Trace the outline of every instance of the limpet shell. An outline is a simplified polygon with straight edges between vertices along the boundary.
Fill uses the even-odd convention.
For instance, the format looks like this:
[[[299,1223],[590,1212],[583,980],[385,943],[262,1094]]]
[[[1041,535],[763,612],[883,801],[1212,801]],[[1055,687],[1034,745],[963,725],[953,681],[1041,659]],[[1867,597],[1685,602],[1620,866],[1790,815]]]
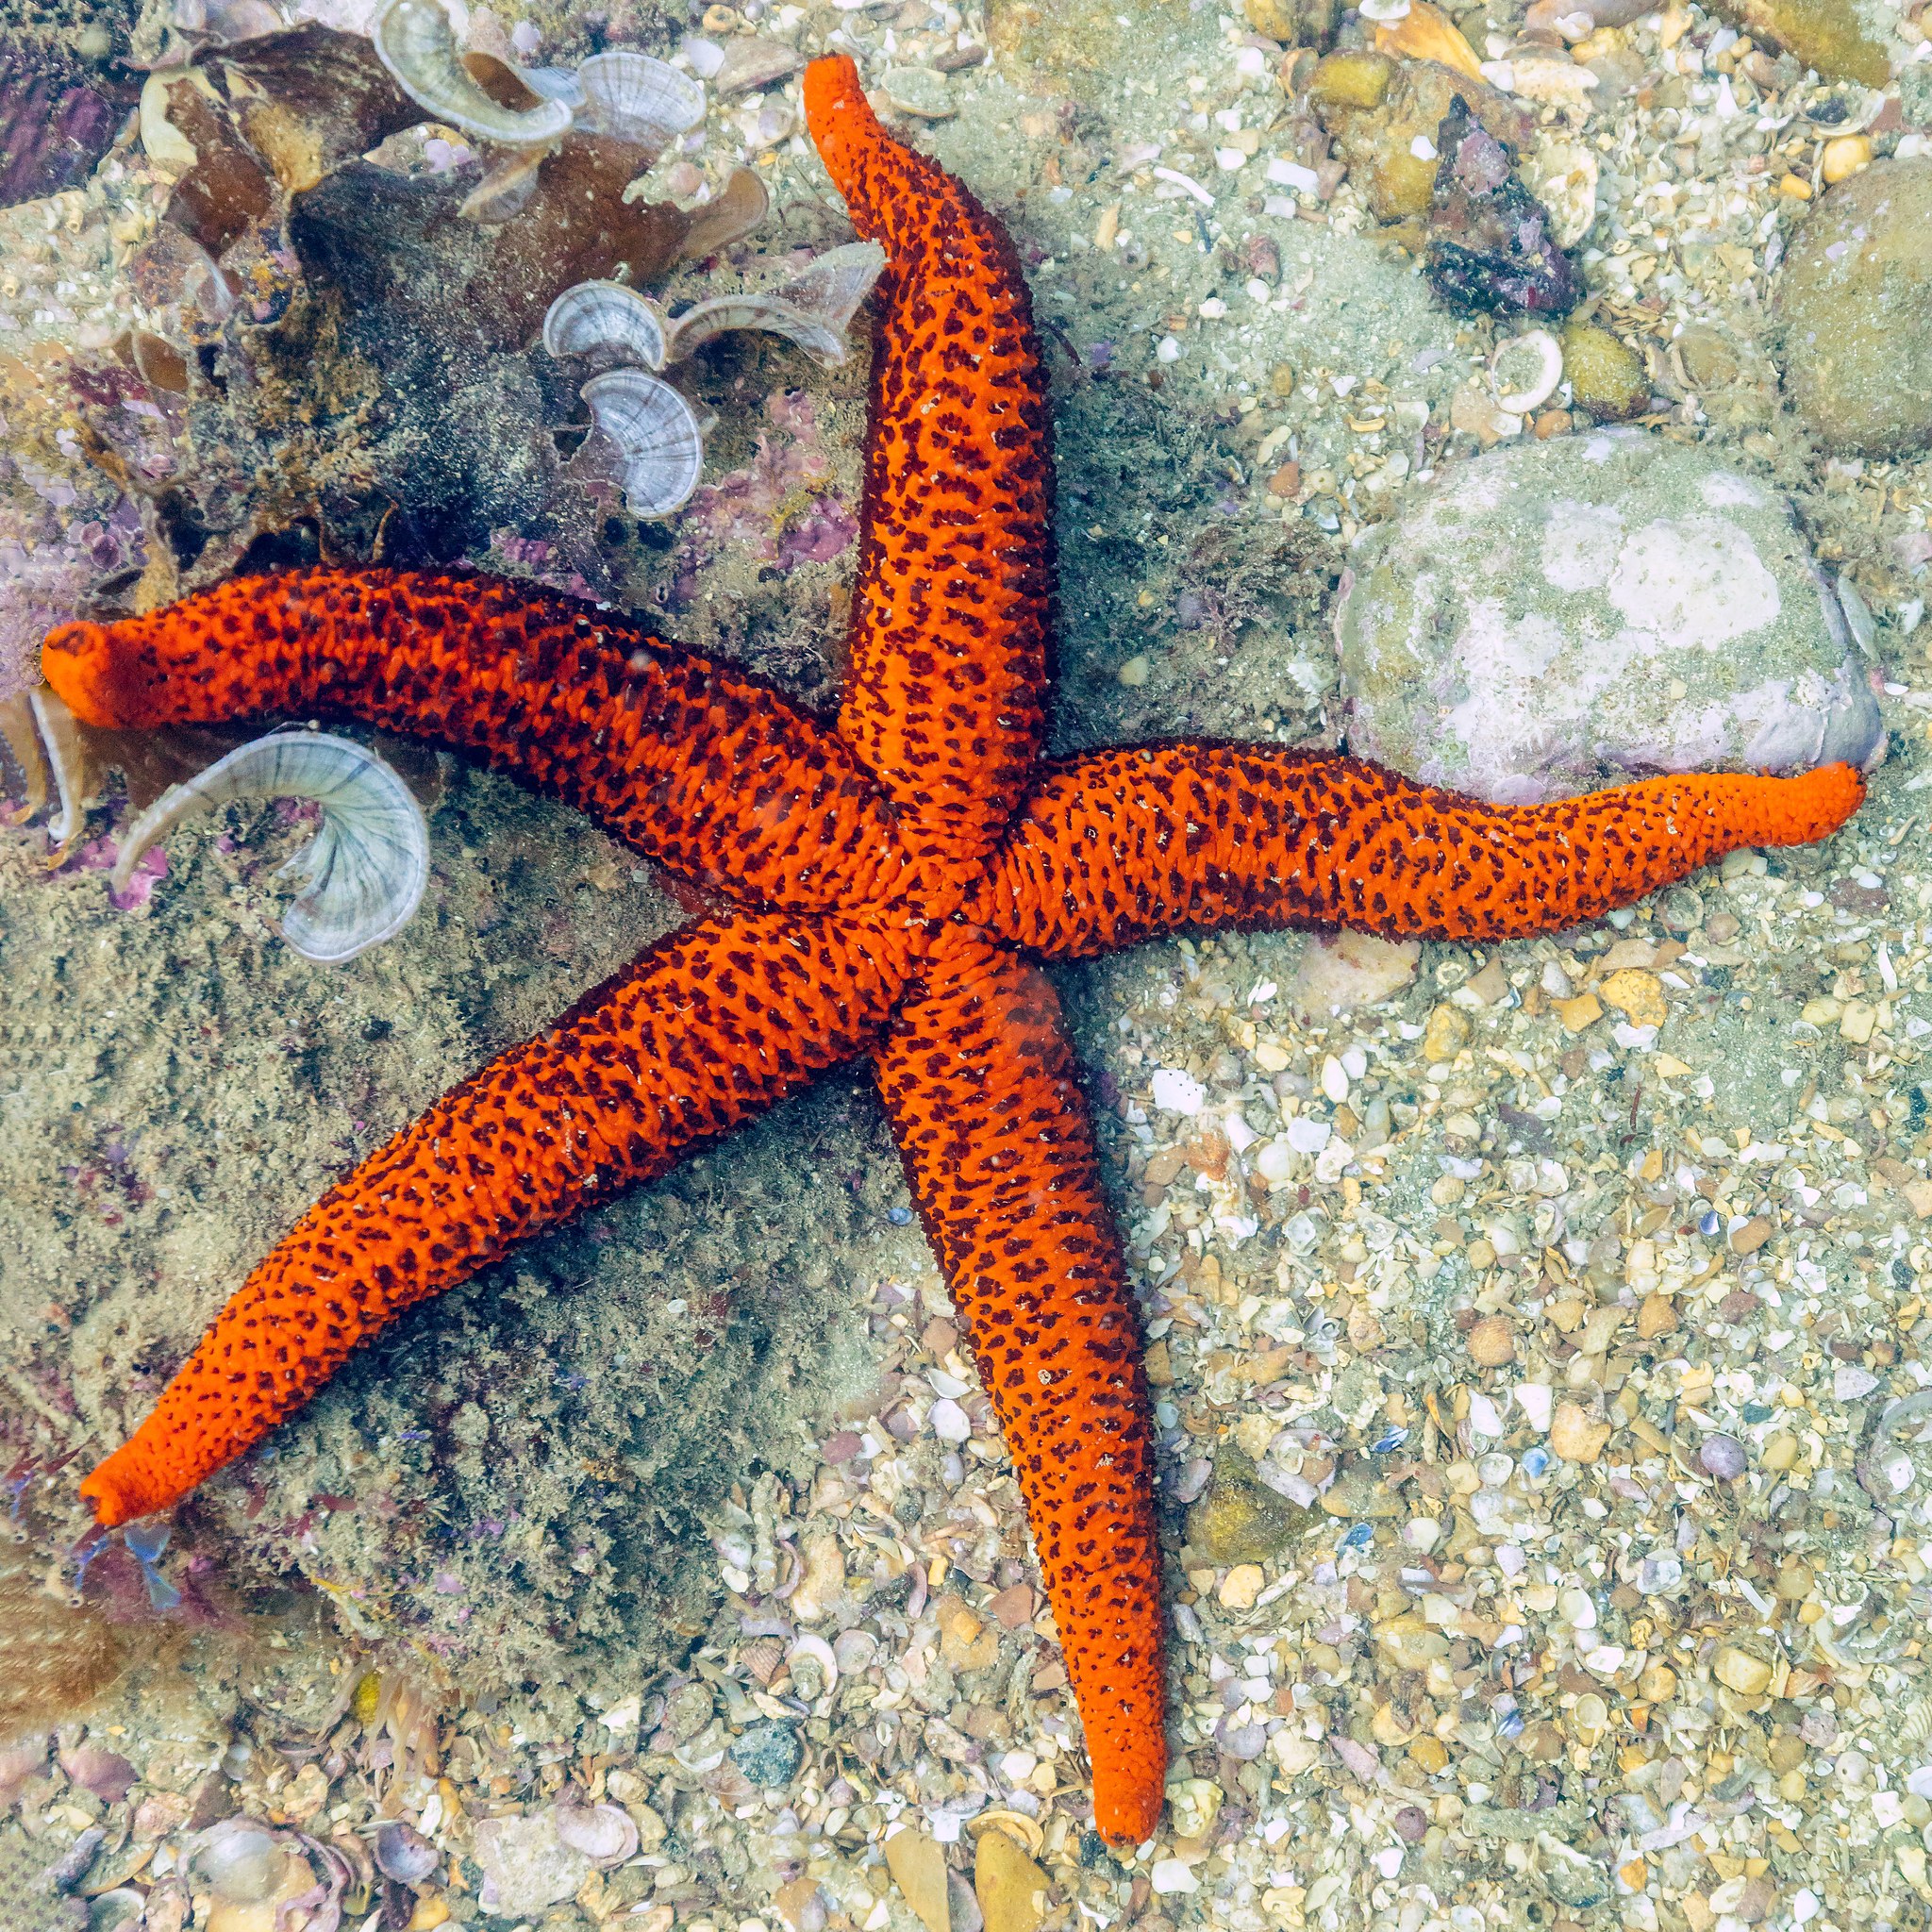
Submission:
[[[542,99],[540,106],[521,111],[505,108],[492,99],[462,67],[449,19],[440,0],[388,0],[372,26],[372,41],[378,58],[406,93],[442,123],[479,139],[511,146],[541,145],[557,140],[571,126],[574,110],[565,99]]]
[[[128,828],[108,882],[124,891],[141,857],[189,816],[214,804],[242,800],[297,798],[320,804],[323,823],[315,836],[277,871],[301,889],[281,924],[282,936],[294,950],[318,962],[340,963],[393,936],[414,915],[427,883],[428,828],[421,807],[397,773],[366,746],[326,733],[277,732],[240,746],[183,784],[174,785]]]
[[[818,1690],[809,1692],[812,1702],[824,1696],[836,1687],[841,1673],[831,1644],[814,1633],[807,1632],[799,1635],[787,1653],[787,1660],[795,1680],[799,1677],[798,1666],[802,1660],[816,1666],[819,1678]],[[808,1687],[801,1683],[800,1695],[807,1695]]]
[[[1563,358],[1560,344],[1546,330],[1535,329],[1507,339],[1494,349],[1490,361],[1491,383],[1499,408],[1508,412],[1523,416],[1540,406],[1552,394],[1563,377]]]

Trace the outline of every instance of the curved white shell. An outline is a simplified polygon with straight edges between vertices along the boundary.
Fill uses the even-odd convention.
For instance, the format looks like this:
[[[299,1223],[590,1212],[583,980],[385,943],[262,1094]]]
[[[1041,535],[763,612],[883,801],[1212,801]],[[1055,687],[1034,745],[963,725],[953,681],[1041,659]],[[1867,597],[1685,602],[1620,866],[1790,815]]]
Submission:
[[[551,305],[543,320],[542,341],[545,350],[554,357],[584,354],[602,349],[621,352],[626,360],[652,370],[662,369],[666,358],[665,330],[656,307],[630,287],[609,280],[590,280],[566,289]]]
[[[1498,345],[1491,357],[1491,381],[1499,408],[1521,416],[1543,403],[1562,380],[1562,350],[1555,339],[1545,330],[1535,329],[1508,338]]]
[[[846,337],[852,318],[886,266],[886,251],[874,242],[848,243],[816,258],[800,275],[778,291],[719,297],[694,306],[673,325],[666,358],[677,361],[727,329],[759,329],[785,336],[826,367],[843,363],[847,354]]]
[[[187,782],[171,787],[127,831],[109,881],[124,891],[141,856],[194,811],[226,801],[292,797],[314,801],[322,807],[322,824],[315,837],[278,870],[301,887],[280,927],[288,943],[308,958],[328,963],[341,962],[395,935],[415,912],[427,882],[429,852],[427,827],[422,808],[399,775],[366,746],[328,734],[281,731],[240,746]]]
[[[689,403],[674,387],[641,369],[624,368],[594,376],[583,385],[581,391],[598,427],[619,452],[626,504],[632,514],[646,519],[666,516],[683,505],[696,489],[702,471],[703,446],[699,424]]]
[[[571,126],[574,109],[566,99],[545,98],[540,106],[522,112],[500,106],[465,72],[458,59],[456,41],[441,0],[388,0],[371,28],[373,42],[379,59],[405,92],[441,122],[477,139],[511,146],[540,145],[556,140]]]
[[[584,97],[575,124],[584,131],[622,139],[650,149],[654,157],[705,119],[706,96],[702,83],[664,62],[625,48],[592,56],[576,72]]]
[[[558,1804],[552,1812],[558,1839],[601,1868],[608,1869],[625,1861],[640,1850],[640,1830],[626,1812],[615,1804],[605,1802],[591,1806]]]

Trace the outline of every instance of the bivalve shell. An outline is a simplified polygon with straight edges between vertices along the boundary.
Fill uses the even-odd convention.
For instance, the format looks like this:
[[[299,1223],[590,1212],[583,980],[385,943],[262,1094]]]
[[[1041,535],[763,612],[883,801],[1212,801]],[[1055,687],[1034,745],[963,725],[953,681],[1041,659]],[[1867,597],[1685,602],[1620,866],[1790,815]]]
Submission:
[[[706,118],[706,91],[697,80],[664,62],[626,48],[593,56],[576,73],[585,98],[575,119],[584,131],[627,141],[648,149],[655,157]]]
[[[665,351],[667,360],[677,361],[727,329],[758,329],[784,336],[826,367],[844,362],[850,321],[886,266],[885,251],[874,242],[845,243],[815,258],[800,275],[776,292],[724,296],[696,305],[675,322]]]
[[[372,41],[379,59],[405,92],[444,124],[479,139],[510,146],[541,145],[556,141],[571,126],[574,110],[565,99],[542,98],[539,106],[521,111],[501,106],[462,68],[448,15],[438,0],[389,0],[372,25]]]
[[[546,314],[542,333],[543,348],[554,357],[605,352],[617,354],[624,361],[656,371],[663,367],[666,359],[665,329],[656,307],[631,288],[610,280],[591,280],[570,287],[556,298]]]
[[[290,797],[312,801],[323,808],[320,831],[278,870],[300,887],[280,928],[289,944],[308,958],[337,964],[393,936],[415,914],[428,879],[428,833],[422,808],[395,771],[364,745],[330,734],[280,731],[238,747],[185,783],[173,786],[129,827],[109,879],[115,891],[125,891],[141,857],[193,812],[223,802]]]
[[[586,1807],[558,1805],[554,1812],[558,1838],[601,1868],[615,1867],[637,1854],[641,1840],[637,1825],[621,1807],[608,1802]]]
[[[618,451],[626,503],[633,515],[645,519],[665,517],[683,505],[696,489],[702,471],[703,444],[698,420],[686,399],[668,383],[641,369],[625,368],[595,376],[584,384],[581,391],[601,432]]]

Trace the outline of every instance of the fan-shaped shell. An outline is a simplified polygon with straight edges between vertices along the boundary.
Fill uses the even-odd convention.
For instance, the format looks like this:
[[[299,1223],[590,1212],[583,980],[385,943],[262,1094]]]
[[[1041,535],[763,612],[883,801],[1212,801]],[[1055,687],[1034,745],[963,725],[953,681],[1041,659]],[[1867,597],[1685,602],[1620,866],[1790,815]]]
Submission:
[[[313,801],[323,808],[321,829],[279,871],[301,888],[280,927],[286,941],[307,958],[334,964],[392,937],[414,915],[428,876],[428,834],[422,808],[395,771],[365,746],[330,734],[283,731],[242,745],[185,783],[171,787],[128,830],[110,877],[114,889],[124,891],[140,858],[187,817],[207,807],[228,801],[291,797]]]
[[[846,359],[849,323],[885,266],[886,254],[877,242],[848,243],[818,257],[798,277],[778,291],[720,297],[694,306],[675,323],[667,351],[669,360],[681,359],[726,329],[759,329],[785,336],[823,364],[833,367]]]
[[[440,0],[387,0],[371,31],[376,56],[407,94],[441,122],[475,138],[510,146],[531,146],[554,142],[571,126],[574,109],[566,99],[543,98],[539,106],[521,111],[501,107],[462,68],[449,20]]]
[[[703,458],[702,436],[696,416],[684,397],[669,384],[641,369],[625,368],[595,376],[585,383],[581,392],[599,428],[619,452],[627,508],[639,518],[665,517],[688,501],[700,480]]]
[[[653,370],[662,369],[666,358],[665,330],[656,307],[630,287],[609,280],[591,280],[572,286],[557,297],[544,317],[542,345],[551,356],[581,355],[602,350],[620,353],[625,360]]]
[[[576,116],[577,125],[586,132],[615,137],[649,149],[654,158],[705,118],[707,98],[701,82],[662,61],[629,49],[617,49],[591,57],[576,72],[585,97]]]

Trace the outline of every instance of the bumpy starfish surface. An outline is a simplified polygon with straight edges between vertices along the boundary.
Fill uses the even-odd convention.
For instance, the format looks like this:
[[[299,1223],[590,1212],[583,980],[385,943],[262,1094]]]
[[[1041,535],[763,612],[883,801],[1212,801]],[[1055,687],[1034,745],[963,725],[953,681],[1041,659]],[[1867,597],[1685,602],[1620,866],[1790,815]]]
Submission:
[[[1146,1393],[1135,1308],[1044,958],[1087,956],[1185,926],[1291,925],[1491,940],[1574,924],[1638,897],[1737,846],[1819,839],[1857,808],[1863,781],[1842,765],[1793,778],[1663,777],[1537,809],[1493,809],[1344,757],[1208,742],[1159,743],[1042,762],[1052,493],[1048,409],[1023,277],[1004,232],[959,185],[880,129],[845,58],[816,62],[805,80],[810,126],[860,233],[885,243],[850,675],[837,724],[819,723],[734,668],[678,651],[617,614],[486,577],[326,569],[238,581],[142,619],[63,627],[46,641],[46,675],[83,720],[126,727],[278,713],[344,717],[463,748],[585,810],[623,840],[743,908],[675,932],[534,1040],[476,1073],[331,1191],[246,1279],[135,1434],[81,1485],[106,1525],[165,1507],[264,1435],[379,1327],[604,1193],[652,1175],[849,1056],[870,1055],[915,1195],[1012,1454],[1091,1756],[1097,1824],[1114,1840],[1143,1840],[1159,1815],[1166,1760],[1160,1592]]]

